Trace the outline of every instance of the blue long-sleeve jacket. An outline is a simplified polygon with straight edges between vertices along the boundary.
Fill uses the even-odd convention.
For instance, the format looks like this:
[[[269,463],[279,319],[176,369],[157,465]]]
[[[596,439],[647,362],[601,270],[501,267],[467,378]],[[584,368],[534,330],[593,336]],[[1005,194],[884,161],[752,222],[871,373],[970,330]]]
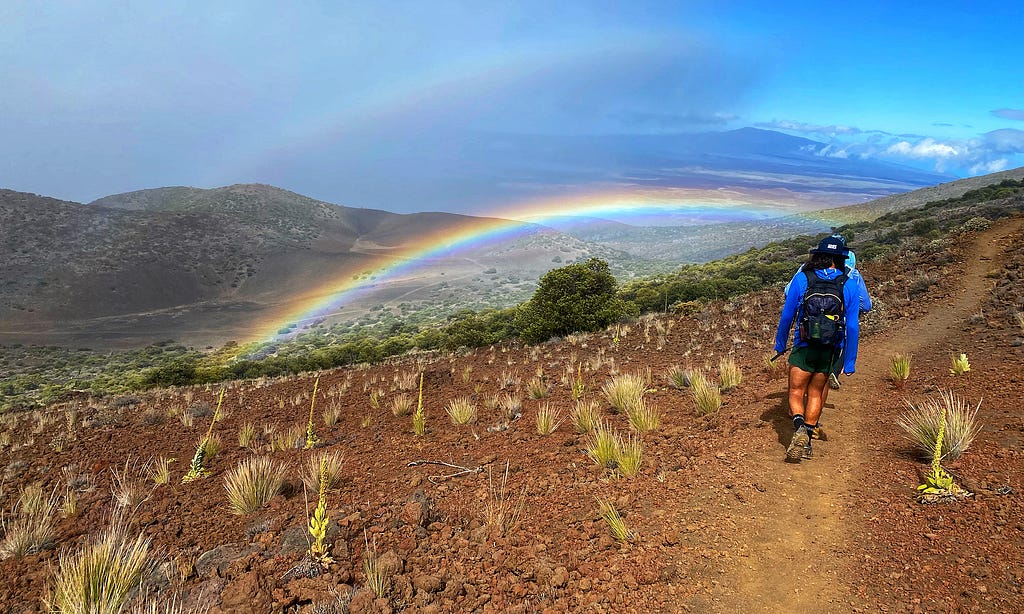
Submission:
[[[858,283],[859,295],[859,307],[861,312],[870,312],[873,306],[872,301],[868,293],[865,282],[858,269],[854,268],[855,269],[848,269],[847,272],[849,277]]]
[[[785,350],[790,329],[793,328],[793,348],[805,347],[809,344],[800,338],[799,326],[793,327],[794,322],[799,320],[801,304],[808,285],[803,271],[798,271],[787,287],[785,303],[783,307],[775,338],[775,352],[780,353]],[[858,348],[860,302],[861,295],[860,284],[855,278],[848,278],[843,288],[845,315],[845,333],[841,346],[844,357],[843,372],[854,374]],[[834,279],[840,275],[840,271],[836,269],[815,270],[814,273],[821,279]],[[865,289],[863,296],[868,296]]]

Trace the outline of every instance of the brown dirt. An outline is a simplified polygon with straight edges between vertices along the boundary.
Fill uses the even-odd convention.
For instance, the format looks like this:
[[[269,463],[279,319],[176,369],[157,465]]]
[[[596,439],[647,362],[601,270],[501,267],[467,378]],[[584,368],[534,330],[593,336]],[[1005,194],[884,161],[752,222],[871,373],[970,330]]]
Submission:
[[[93,487],[79,493],[78,515],[57,521],[58,548],[0,562],[0,612],[37,611],[60,552],[106,525],[114,511],[110,495],[111,470],[129,458],[176,457],[171,485],[157,487],[130,521],[152,540],[159,560],[181,562],[185,574],[150,574],[148,586],[218,612],[310,611],[309,605],[355,589],[351,611],[481,612],[1016,611],[1024,609],[1021,573],[1024,520],[1021,503],[1024,361],[1019,330],[1006,313],[1022,301],[1017,275],[1024,274],[1020,219],[956,242],[946,251],[863,265],[878,308],[866,321],[857,374],[831,395],[822,421],[830,440],[815,444],[815,458],[795,466],[781,462],[788,435],[783,374],[761,366],[781,303],[778,289],[714,308],[699,317],[640,321],[617,338],[608,332],[530,348],[496,347],[462,356],[411,357],[378,367],[323,372],[316,411],[337,403],[342,415],[335,427],[317,426],[325,448],[341,448],[347,459],[341,487],[329,496],[333,567],[319,578],[283,578],[303,558],[306,510],[296,468],[310,454],[299,449],[268,453],[291,467],[288,488],[259,513],[240,518],[227,513],[222,477],[249,453],[234,446],[240,425],[247,422],[283,430],[308,416],[312,377],[233,383],[226,396],[227,417],[215,426],[224,450],[208,463],[214,475],[187,485],[178,482],[210,417],[197,417],[191,427],[162,414],[200,402],[213,405],[220,388],[153,391],[134,404],[86,398],[42,412],[5,418],[0,509],[10,512],[21,486],[38,482],[48,491],[66,492],[62,468],[90,477]],[[562,373],[582,361],[588,397],[596,399],[613,369],[623,372],[650,369],[656,389],[648,395],[664,412],[661,429],[644,436],[645,466],[635,478],[616,477],[590,463],[581,450],[587,441],[564,422],[550,437],[536,434],[534,416],[545,401],[565,413],[573,405]],[[980,416],[986,428],[967,454],[950,467],[978,494],[958,504],[925,506],[913,501],[921,463],[893,421],[903,404],[951,387],[973,401],[984,396]],[[747,376],[714,419],[697,418],[689,395],[666,386],[663,374],[674,364],[715,369],[720,357],[734,355]],[[420,458],[501,471],[509,460],[511,491],[526,490],[522,524],[504,536],[482,524],[488,493],[487,471],[441,480],[442,466],[406,466]],[[409,418],[395,418],[386,408],[398,392],[396,376],[424,371],[428,435],[412,436]],[[504,430],[487,430],[500,419],[486,404],[505,372],[517,375],[524,416]],[[375,601],[366,589],[361,565],[368,538],[394,573],[389,597]],[[626,545],[612,540],[597,513],[596,496],[613,501],[637,537]],[[453,426],[443,411],[447,401],[464,394],[475,398],[481,418],[474,428]],[[912,379],[899,391],[887,381],[889,358],[894,351],[914,353]],[[967,378],[948,376],[950,351],[967,351],[973,369]],[[552,392],[545,400],[529,400],[525,385],[540,369]],[[906,287],[922,273],[932,273],[939,282],[911,303]],[[628,421],[605,410],[609,423],[625,433]],[[380,409],[370,408],[369,392],[384,390]],[[670,327],[659,351],[658,325]],[[615,362],[591,369],[599,354]],[[72,407],[78,414],[70,430],[65,416]]]

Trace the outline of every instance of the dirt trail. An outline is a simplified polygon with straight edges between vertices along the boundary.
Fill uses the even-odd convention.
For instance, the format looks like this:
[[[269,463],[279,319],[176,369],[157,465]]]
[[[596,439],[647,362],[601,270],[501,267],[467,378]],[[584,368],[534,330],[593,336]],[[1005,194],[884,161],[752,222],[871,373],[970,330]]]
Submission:
[[[846,576],[857,563],[857,547],[849,541],[844,486],[870,472],[872,456],[883,453],[864,440],[862,421],[887,419],[870,412],[884,395],[892,395],[887,379],[890,357],[895,352],[912,352],[941,343],[951,329],[977,311],[991,283],[985,276],[1004,247],[1004,239],[1024,226],[1024,220],[1019,219],[997,225],[978,236],[953,295],[926,315],[861,343],[857,375],[843,379],[843,388],[830,394],[821,422],[831,439],[815,443],[815,458],[796,465],[783,463],[784,446],[791,432],[784,410],[785,394],[771,393],[764,403],[765,416],[771,415],[779,438],[745,455],[746,470],[765,485],[767,495],[759,505],[746,506],[741,514],[732,515],[738,522],[731,537],[736,550],[707,609],[724,612],[847,612],[863,606]]]

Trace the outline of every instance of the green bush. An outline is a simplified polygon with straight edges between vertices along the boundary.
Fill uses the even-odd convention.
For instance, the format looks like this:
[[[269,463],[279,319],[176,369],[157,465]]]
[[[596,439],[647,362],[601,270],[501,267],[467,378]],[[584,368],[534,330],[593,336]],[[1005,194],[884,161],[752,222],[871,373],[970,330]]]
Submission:
[[[529,302],[522,307],[515,318],[515,325],[524,341],[531,343],[541,342],[556,336],[563,336],[577,332],[589,332],[599,330],[625,317],[634,317],[639,314],[636,306],[617,295],[617,281],[610,271],[607,262],[596,258],[592,258],[585,263],[572,264],[548,272],[541,279],[537,290]]]

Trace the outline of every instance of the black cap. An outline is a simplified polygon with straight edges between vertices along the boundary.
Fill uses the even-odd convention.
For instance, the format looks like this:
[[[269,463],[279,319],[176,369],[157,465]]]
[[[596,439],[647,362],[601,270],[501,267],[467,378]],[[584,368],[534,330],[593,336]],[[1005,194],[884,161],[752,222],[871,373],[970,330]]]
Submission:
[[[840,257],[845,259],[849,251],[843,238],[834,235],[823,238],[817,248],[811,249],[809,253],[814,254],[827,254]]]

